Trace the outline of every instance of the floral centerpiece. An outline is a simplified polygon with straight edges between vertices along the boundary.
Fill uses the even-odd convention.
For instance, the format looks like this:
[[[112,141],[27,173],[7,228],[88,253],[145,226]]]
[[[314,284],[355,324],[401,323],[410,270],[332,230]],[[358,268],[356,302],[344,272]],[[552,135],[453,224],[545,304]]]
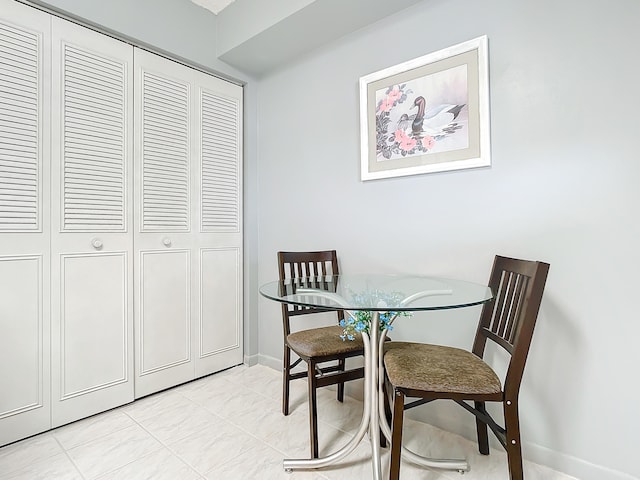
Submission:
[[[341,337],[343,341],[349,340],[353,341],[357,333],[365,332],[370,334],[371,322],[374,312],[367,310],[360,310],[350,313],[348,311],[348,317],[340,321],[340,325],[343,329],[343,333]],[[375,290],[362,293],[351,293],[355,303],[378,308],[397,304],[405,297],[399,292],[391,292],[391,293]],[[396,316],[411,316],[410,312],[385,311],[379,313],[379,331],[388,330],[393,330],[392,323]]]

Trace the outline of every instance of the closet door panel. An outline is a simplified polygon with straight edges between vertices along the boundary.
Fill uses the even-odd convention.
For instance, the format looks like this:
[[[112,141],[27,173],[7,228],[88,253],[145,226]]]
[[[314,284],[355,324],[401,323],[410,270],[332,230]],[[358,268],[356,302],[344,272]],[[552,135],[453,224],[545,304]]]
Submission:
[[[61,364],[60,377],[60,397],[62,401],[126,383],[128,379],[128,339],[127,312],[128,294],[127,252],[111,252],[102,254],[61,254],[62,267],[59,282],[61,289],[60,316],[61,320],[59,344]],[[93,273],[100,272],[99,276]]]
[[[40,71],[42,67],[42,45],[44,40],[40,32],[27,30],[6,21],[0,21],[0,64],[2,69],[0,79],[0,232],[24,232],[40,230],[42,218],[40,208],[42,179],[40,173],[42,168],[41,149],[41,113],[43,106],[40,101],[43,95]]]
[[[193,132],[194,124],[191,111],[192,89],[190,69],[152,54],[135,49],[136,170],[137,204],[135,215],[135,239],[136,259],[135,274],[136,296],[143,301],[136,302],[136,381],[135,392],[136,398],[194,379],[194,359],[192,354],[194,302],[193,240],[192,186]]]
[[[201,166],[199,178],[201,206],[200,211],[200,229],[201,233],[222,234],[235,234],[232,238],[241,232],[241,140],[242,136],[241,121],[241,88],[234,85],[220,85],[222,81],[201,75],[199,80],[206,83],[200,90],[198,109],[200,131],[199,136],[199,156]],[[222,92],[211,89],[215,87],[223,87]]]
[[[136,395],[140,396],[190,380],[193,374],[191,346],[191,333],[190,314],[192,293],[190,288],[191,266],[190,251],[173,248],[170,252],[160,251],[146,251],[140,253],[140,276],[146,280],[140,284],[139,310],[137,343],[139,364],[139,380],[136,386]]]
[[[201,319],[198,331],[198,353],[196,367],[196,376],[202,376],[242,362],[242,334],[241,255],[240,248],[236,247],[223,248],[202,248],[200,252],[200,297],[201,305],[199,318]]]
[[[190,201],[191,141],[190,137],[191,121],[189,109],[191,90],[189,83],[179,78],[173,78],[144,68],[141,72],[142,120],[141,128],[142,142],[141,170],[142,186],[140,203],[141,213],[141,231],[146,233],[161,232],[189,232],[191,223]]]
[[[0,318],[7,319],[2,328],[3,347],[0,351],[0,376],[3,380],[2,386],[3,394],[0,398],[0,418],[42,406],[42,364],[40,360],[43,338],[42,311],[43,307],[40,296],[43,281],[42,276],[42,256],[17,256],[13,257],[1,256],[0,261],[0,289],[2,300],[0,304]]]
[[[200,232],[196,239],[200,252],[199,279],[199,291],[200,307],[196,332],[196,343],[199,347],[195,373],[199,377],[243,362],[242,333],[242,180],[242,88],[198,72],[195,81],[199,88],[196,109],[196,116],[198,123],[197,157],[200,163],[198,175],[193,181],[198,187],[198,222]]]
[[[49,429],[51,424],[49,394],[50,385],[49,368],[49,330],[44,299],[49,297],[42,291],[46,285],[44,255],[30,255],[0,256],[0,329],[2,333],[0,340],[0,379],[2,387],[0,398],[0,445]]]
[[[52,68],[53,72],[52,153],[52,247],[53,251],[52,276],[55,280],[52,292],[52,402],[53,425],[57,426],[129,402],[133,400],[133,293],[133,263],[130,206],[131,202],[133,47],[57,18],[52,18]]]
[[[50,404],[50,316],[48,307],[50,302],[49,187],[49,133],[49,64],[50,19],[48,15],[11,0],[0,0],[0,446],[49,429],[51,425]]]

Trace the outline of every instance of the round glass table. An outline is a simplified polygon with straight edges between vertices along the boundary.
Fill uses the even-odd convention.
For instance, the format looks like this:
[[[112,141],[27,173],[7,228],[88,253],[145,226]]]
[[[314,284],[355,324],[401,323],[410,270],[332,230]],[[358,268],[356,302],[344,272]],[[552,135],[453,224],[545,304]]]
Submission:
[[[380,429],[390,442],[391,432],[385,416],[381,385],[383,380],[382,357],[382,345],[386,338],[386,324],[391,324],[397,316],[409,312],[461,308],[483,304],[491,300],[493,295],[489,287],[471,282],[430,276],[404,275],[361,274],[357,275],[323,275],[270,282],[260,287],[260,293],[267,298],[283,303],[329,310],[345,310],[346,324],[351,324],[363,337],[365,348],[364,362],[365,374],[364,380],[365,384],[362,419],[358,431],[352,439],[339,450],[325,457],[314,459],[284,459],[284,470],[311,469],[324,467],[339,461],[351,453],[369,431],[372,454],[373,479],[381,480]],[[430,467],[463,471],[469,470],[466,460],[432,459],[423,457],[403,448],[403,455],[415,463]],[[358,312],[371,312],[364,317]],[[378,329],[369,327],[378,324]]]

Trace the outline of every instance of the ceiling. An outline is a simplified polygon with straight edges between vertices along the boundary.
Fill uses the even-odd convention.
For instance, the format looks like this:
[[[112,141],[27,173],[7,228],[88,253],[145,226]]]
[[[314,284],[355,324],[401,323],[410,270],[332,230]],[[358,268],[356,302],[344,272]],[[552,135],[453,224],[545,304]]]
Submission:
[[[305,54],[359,29],[375,23],[408,7],[427,0],[224,0],[187,0],[217,15],[215,45],[217,58],[245,73],[260,77],[296,59],[303,58]]]
[[[235,0],[190,0],[194,3],[209,10],[217,15],[218,13],[234,1]]]

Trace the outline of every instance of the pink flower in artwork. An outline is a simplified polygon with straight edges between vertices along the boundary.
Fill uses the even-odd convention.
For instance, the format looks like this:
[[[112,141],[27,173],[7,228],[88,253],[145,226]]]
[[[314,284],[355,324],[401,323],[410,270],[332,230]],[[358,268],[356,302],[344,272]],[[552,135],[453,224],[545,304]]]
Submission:
[[[397,85],[392,86],[392,90],[388,93],[387,97],[390,101],[394,102],[401,98],[402,94],[402,93]]]
[[[389,101],[391,100],[387,97],[381,101],[378,111],[379,112],[386,112],[390,111],[394,104],[394,101]]]
[[[435,140],[430,136],[425,136],[422,140],[422,147],[428,150],[432,149],[435,144]]]
[[[405,135],[399,145],[400,149],[406,152],[410,151],[414,148],[416,144],[416,140],[410,137]]]
[[[399,129],[395,131],[395,140],[397,143],[401,143],[407,136],[404,130],[400,129]]]
[[[416,144],[416,140],[410,137],[406,134],[404,130],[399,129],[394,132],[394,138],[400,149],[406,152],[412,150]]]

